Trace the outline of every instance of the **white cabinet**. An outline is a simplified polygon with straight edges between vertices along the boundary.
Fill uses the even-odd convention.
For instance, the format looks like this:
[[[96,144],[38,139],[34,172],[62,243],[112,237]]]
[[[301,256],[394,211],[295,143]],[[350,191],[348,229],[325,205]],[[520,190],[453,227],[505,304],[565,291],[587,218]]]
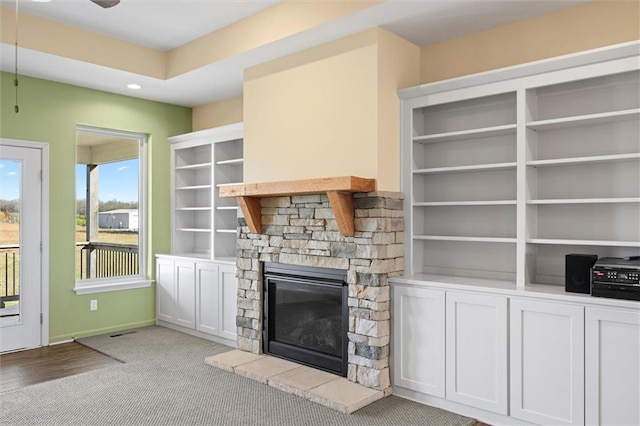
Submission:
[[[584,424],[584,306],[519,299],[510,299],[510,328],[511,416],[538,424]]]
[[[159,324],[170,327],[206,338],[221,338],[220,342],[235,346],[236,332],[235,320],[237,311],[237,281],[235,277],[235,265],[205,260],[166,255],[159,255],[156,259],[157,320]]]
[[[445,295],[444,291],[400,286],[395,286],[393,296],[394,370],[394,385],[400,386],[427,394],[445,398]]]
[[[586,425],[640,425],[640,308],[632,310],[609,309],[586,307],[586,352],[585,361],[586,383]]]
[[[395,277],[390,280],[393,288],[393,336],[392,349],[394,394],[478,419],[488,424],[541,424],[640,425],[640,307],[637,303],[585,296],[545,295],[536,292],[520,294],[514,290],[501,291],[456,284],[427,283],[404,277]]]
[[[429,395],[507,415],[507,298],[500,296],[488,296],[475,293],[455,292],[395,285],[393,295],[394,371],[394,385]]]
[[[196,288],[196,264],[192,261],[186,261],[180,258],[174,258],[163,256],[156,258],[156,314],[158,320],[188,328],[195,328],[196,317],[195,312]]]
[[[219,198],[219,187],[231,184],[243,183],[243,125],[238,123],[169,138],[172,150],[172,254],[184,256],[228,261],[235,257],[235,251],[238,208],[234,198]]]
[[[446,291],[446,396],[448,400],[506,415],[508,411],[508,400],[507,317],[507,297],[448,291]]]

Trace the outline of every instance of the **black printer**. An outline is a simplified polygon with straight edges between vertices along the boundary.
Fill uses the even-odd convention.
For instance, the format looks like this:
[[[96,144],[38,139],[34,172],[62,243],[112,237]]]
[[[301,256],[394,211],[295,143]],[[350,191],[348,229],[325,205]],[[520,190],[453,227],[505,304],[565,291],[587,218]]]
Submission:
[[[602,258],[598,259],[591,269],[591,296],[604,297],[640,301],[640,256],[633,256],[622,258]]]

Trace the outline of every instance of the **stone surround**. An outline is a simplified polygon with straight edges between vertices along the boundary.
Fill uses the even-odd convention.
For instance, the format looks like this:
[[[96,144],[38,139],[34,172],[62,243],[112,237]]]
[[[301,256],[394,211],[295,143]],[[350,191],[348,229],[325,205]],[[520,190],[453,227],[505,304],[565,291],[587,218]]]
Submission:
[[[348,379],[369,388],[382,391],[387,394],[391,393],[389,369],[390,327],[390,288],[388,282],[390,276],[402,275],[404,268],[403,243],[404,234],[403,209],[403,194],[395,192],[354,193],[355,219],[355,236],[347,237],[340,234],[326,195],[310,195],[261,198],[262,234],[250,233],[244,218],[239,218],[237,246],[238,306],[236,323],[238,349],[262,355],[262,318],[263,302],[262,269],[263,262],[269,262],[347,270],[349,318],[348,347]]]

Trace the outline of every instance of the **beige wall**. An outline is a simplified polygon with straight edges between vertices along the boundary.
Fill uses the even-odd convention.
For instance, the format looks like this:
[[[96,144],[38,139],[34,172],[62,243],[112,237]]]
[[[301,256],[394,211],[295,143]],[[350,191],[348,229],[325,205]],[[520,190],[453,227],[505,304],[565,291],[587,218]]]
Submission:
[[[192,108],[192,125],[193,131],[196,131],[226,125],[243,121],[243,97],[240,96],[232,98]]]
[[[260,182],[348,175],[376,178],[379,190],[399,190],[397,157],[399,149],[397,99],[394,92],[403,84],[415,84],[419,71],[419,48],[383,30],[376,28],[249,69],[245,73],[244,96],[244,120],[245,124],[244,157],[245,182]]]
[[[439,43],[421,48],[421,83],[426,83],[480,72],[624,42],[640,39],[640,0],[616,0],[614,1],[601,1],[572,8]]]
[[[245,123],[244,156],[245,183],[349,175],[376,177],[375,152],[377,104],[376,93],[376,50],[374,33],[368,32],[302,52],[249,69],[245,72],[244,95],[244,115]]]
[[[380,190],[400,191],[400,106],[397,91],[400,88],[413,86],[419,84],[420,48],[393,34],[383,31],[379,35],[378,51],[378,142],[377,175]]]

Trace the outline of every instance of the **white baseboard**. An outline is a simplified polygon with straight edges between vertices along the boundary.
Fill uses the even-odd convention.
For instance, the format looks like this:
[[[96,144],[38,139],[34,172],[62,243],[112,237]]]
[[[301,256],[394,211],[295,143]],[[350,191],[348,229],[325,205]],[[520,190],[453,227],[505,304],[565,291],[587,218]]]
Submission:
[[[233,348],[237,348],[237,343],[235,340],[231,340],[217,336],[191,329],[180,326],[163,321],[157,320],[157,325],[197,337],[201,338],[225,345]]]
[[[450,401],[411,390],[396,386],[393,386],[393,395],[408,399],[420,403],[439,408],[464,416],[473,418],[490,425],[497,426],[530,426],[535,424],[520,420],[515,418],[494,413],[484,410]]]
[[[48,346],[53,346],[61,344],[76,342],[76,338],[71,338],[73,339],[64,340],[60,341],[52,342],[49,343]]]

